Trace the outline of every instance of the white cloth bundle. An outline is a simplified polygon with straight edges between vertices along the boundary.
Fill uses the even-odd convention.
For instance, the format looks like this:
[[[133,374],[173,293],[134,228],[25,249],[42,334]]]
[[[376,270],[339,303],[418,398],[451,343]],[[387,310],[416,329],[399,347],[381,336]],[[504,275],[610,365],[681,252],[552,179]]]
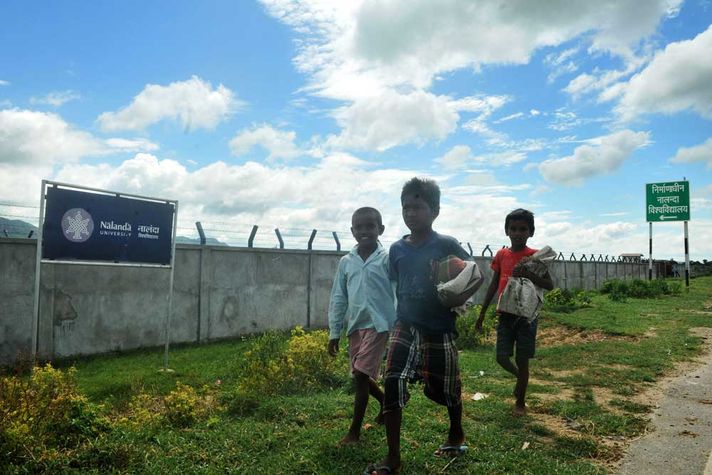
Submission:
[[[536,319],[543,304],[544,295],[542,289],[538,287],[527,278],[510,276],[506,286],[499,298],[497,306],[498,311],[524,317],[530,322]],[[546,273],[548,269],[548,265],[556,258],[556,252],[552,250],[550,246],[545,246],[537,252],[521,261],[521,265],[526,269],[535,274],[543,277]]]
[[[482,283],[483,279],[480,270],[474,261],[465,261],[465,268],[453,279],[447,282],[437,284],[436,289],[439,300],[447,307],[454,308],[464,305],[467,300],[475,293]]]

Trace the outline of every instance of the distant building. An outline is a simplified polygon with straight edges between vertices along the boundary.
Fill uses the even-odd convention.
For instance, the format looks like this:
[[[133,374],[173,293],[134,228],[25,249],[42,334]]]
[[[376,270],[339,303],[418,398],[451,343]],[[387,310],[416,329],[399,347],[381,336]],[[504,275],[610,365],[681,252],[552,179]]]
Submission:
[[[641,260],[643,256],[643,254],[637,253],[623,253],[619,255],[619,256],[623,262],[641,262]]]

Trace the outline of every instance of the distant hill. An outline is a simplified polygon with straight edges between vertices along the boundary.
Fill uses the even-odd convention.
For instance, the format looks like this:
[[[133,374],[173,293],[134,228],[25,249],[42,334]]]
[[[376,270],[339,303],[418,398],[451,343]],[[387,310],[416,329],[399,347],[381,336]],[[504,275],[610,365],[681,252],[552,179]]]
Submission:
[[[21,220],[13,220],[1,217],[0,218],[0,238],[8,237],[13,238],[27,238],[32,230],[32,238],[36,240],[38,227]]]
[[[200,238],[190,238],[182,236],[176,236],[176,244],[195,244],[200,245]],[[227,246],[227,244],[220,241],[214,238],[206,237],[206,245],[220,245]]]

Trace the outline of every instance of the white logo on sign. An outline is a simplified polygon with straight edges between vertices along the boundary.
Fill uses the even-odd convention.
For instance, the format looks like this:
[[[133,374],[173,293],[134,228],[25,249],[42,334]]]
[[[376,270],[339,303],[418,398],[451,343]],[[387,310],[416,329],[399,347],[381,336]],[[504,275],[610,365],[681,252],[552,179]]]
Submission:
[[[78,243],[86,241],[92,235],[94,228],[93,220],[90,214],[85,210],[81,208],[74,208],[69,210],[63,215],[61,223],[63,234],[69,241]]]

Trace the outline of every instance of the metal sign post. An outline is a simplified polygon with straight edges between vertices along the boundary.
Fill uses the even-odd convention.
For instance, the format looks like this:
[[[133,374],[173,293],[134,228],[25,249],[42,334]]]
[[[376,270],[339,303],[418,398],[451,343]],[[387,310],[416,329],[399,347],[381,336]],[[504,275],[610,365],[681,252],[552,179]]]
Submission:
[[[683,179],[683,181],[678,181],[646,184],[646,219],[649,223],[650,231],[650,253],[649,278],[652,279],[652,222],[684,221],[685,272],[686,276],[686,287],[689,292],[689,276],[690,272],[687,222],[690,220],[690,191],[689,182]]]

